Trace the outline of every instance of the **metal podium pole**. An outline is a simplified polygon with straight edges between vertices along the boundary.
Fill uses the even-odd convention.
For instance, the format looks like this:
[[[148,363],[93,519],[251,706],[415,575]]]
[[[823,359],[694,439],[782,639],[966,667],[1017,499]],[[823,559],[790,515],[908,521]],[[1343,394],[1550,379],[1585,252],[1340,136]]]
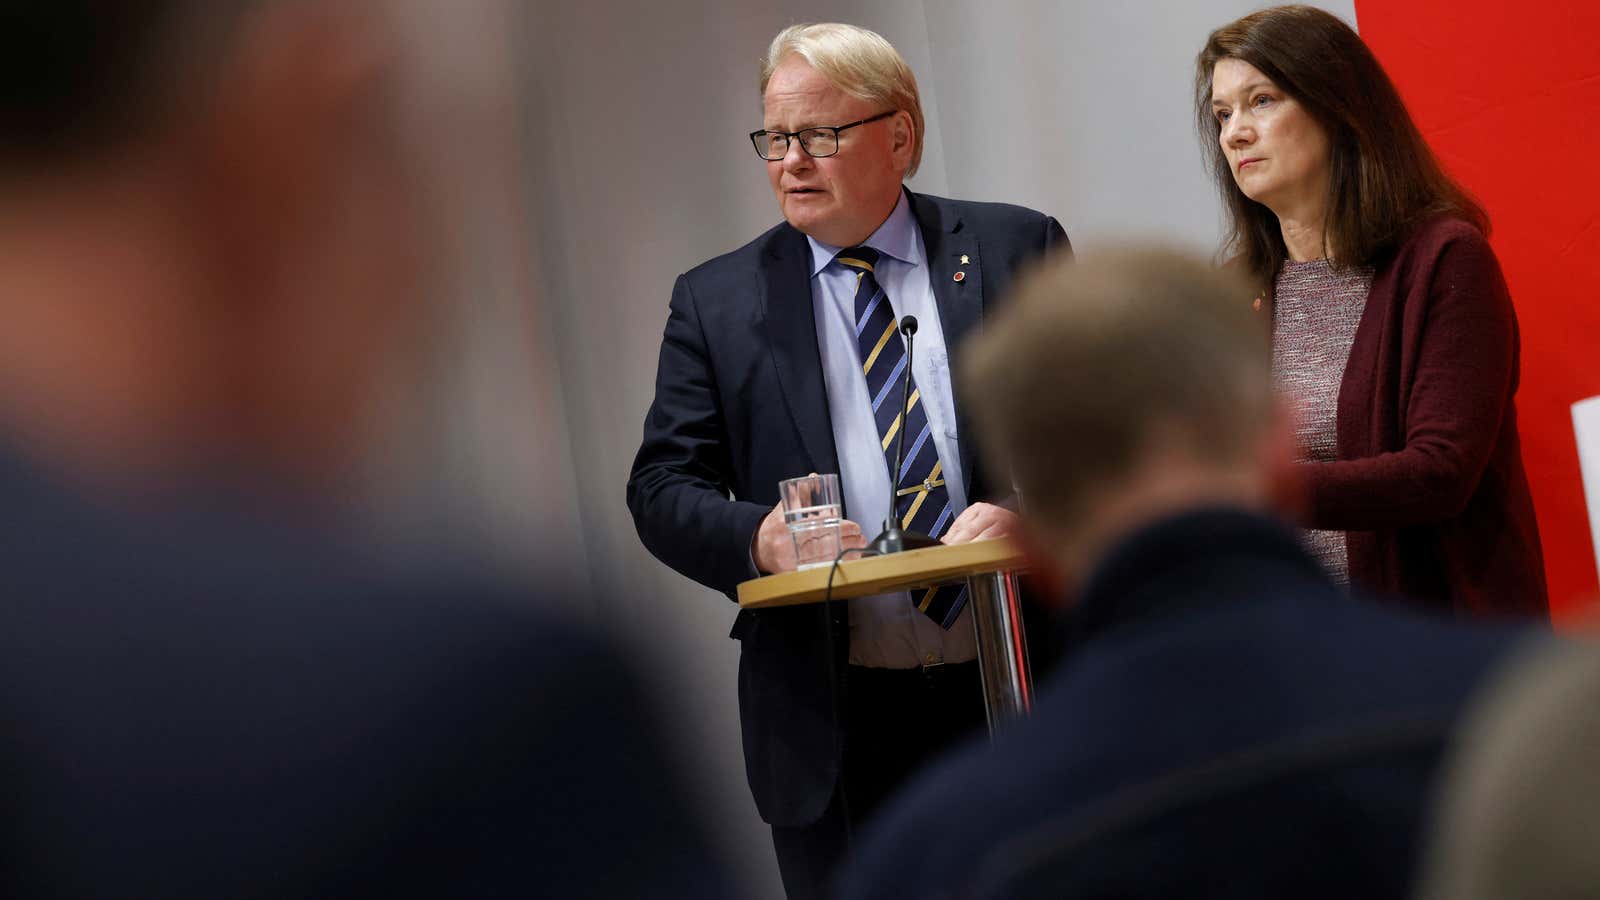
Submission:
[[[969,576],[967,580],[976,638],[988,724],[991,734],[1005,722],[1025,714],[1030,710],[1033,702],[1031,676],[1020,604],[1020,593],[1016,577],[1012,572],[1002,571]]]

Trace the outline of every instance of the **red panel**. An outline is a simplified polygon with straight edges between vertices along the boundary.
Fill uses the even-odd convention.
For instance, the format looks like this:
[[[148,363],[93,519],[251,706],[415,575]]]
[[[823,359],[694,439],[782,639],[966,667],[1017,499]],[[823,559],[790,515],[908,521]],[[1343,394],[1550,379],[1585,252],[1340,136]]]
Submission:
[[[1590,0],[1365,0],[1356,0],[1359,29],[1403,94],[1415,119],[1449,170],[1486,204],[1494,226],[1493,241],[1517,307],[1522,335],[1522,379],[1518,402],[1524,452],[1541,529],[1554,611],[1559,622],[1595,609],[1597,582],[1570,416],[1570,403],[1600,393],[1600,4]]]

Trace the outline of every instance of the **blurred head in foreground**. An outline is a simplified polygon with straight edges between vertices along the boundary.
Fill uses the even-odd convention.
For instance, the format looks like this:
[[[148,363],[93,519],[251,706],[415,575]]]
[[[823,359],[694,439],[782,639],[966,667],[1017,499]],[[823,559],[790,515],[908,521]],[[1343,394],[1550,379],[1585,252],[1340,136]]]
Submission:
[[[340,505],[363,479],[374,403],[419,375],[426,273],[406,111],[393,4],[307,0],[66,0],[9,7],[0,40],[0,400],[0,570],[7,580],[0,610],[0,897],[718,896],[717,878],[628,664],[597,638],[540,609],[561,593],[561,570],[551,566],[536,592],[456,568],[394,572],[326,537],[323,521],[294,509],[283,528],[277,509]]]
[[[1267,336],[1263,322],[1240,298],[1248,296],[1248,286],[1200,259],[1159,248],[1106,253],[1078,263],[1061,260],[1034,271],[1019,286],[1012,306],[967,348],[968,391],[986,399],[975,411],[988,457],[1005,461],[1021,496],[1041,564],[1075,580],[1118,538],[1162,516],[1205,504],[1267,509],[1274,502],[1293,447],[1270,389]]]
[[[1600,896],[1600,858],[1594,851],[1594,829],[1600,822],[1600,772],[1594,764],[1594,749],[1600,738],[1600,653],[1587,641],[1525,654],[1485,691],[1467,721],[1439,789],[1428,858],[1418,895],[1426,900],[1484,900],[1509,896],[1533,900]]]
[[[201,472],[231,472],[314,495],[341,490],[361,450],[376,389],[412,353],[421,320],[418,215],[393,96],[396,57],[383,20],[365,2],[328,4],[296,0],[145,0],[136,4],[65,0],[11,8],[0,41],[0,282],[0,440],[37,461],[103,488],[139,487]]]

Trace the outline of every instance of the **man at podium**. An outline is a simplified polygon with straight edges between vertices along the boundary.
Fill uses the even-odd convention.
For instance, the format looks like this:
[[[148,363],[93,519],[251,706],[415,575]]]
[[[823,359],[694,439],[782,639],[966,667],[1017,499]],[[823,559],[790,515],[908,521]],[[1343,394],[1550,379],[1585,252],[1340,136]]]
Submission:
[[[786,220],[741,248],[693,268],[676,280],[661,350],[655,394],[628,486],[628,503],[644,545],[676,571],[729,595],[746,579],[794,568],[795,552],[777,504],[779,481],[813,472],[840,474],[848,540],[860,547],[862,524],[874,532],[892,507],[902,526],[953,543],[1005,534],[1016,516],[998,502],[1010,489],[986,482],[978,468],[946,355],[1003,296],[1017,268],[1056,247],[1068,251],[1066,234],[1052,217],[1016,206],[958,201],[912,193],[901,182],[916,171],[925,135],[915,78],[895,48],[871,31],[842,24],[794,26],[776,36],[762,64],[763,123],[750,137]],[[856,825],[924,758],[985,721],[973,632],[962,586],[834,604],[740,612],[730,636],[742,640],[739,692],[747,774],[760,815],[771,825],[785,887],[791,897],[820,896]],[[898,332],[906,316],[918,320],[913,353]],[[904,430],[905,462],[891,478],[896,438]],[[909,413],[901,415],[902,390],[910,395]]]

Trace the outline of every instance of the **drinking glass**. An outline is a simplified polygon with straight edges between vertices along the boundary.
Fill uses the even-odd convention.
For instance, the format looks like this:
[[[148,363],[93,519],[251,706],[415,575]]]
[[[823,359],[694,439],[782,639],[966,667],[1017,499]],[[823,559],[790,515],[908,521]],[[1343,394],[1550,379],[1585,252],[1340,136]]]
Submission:
[[[785,521],[795,545],[798,570],[831,564],[839,554],[841,541],[842,502],[838,476],[834,474],[814,474],[785,480],[779,486]]]

